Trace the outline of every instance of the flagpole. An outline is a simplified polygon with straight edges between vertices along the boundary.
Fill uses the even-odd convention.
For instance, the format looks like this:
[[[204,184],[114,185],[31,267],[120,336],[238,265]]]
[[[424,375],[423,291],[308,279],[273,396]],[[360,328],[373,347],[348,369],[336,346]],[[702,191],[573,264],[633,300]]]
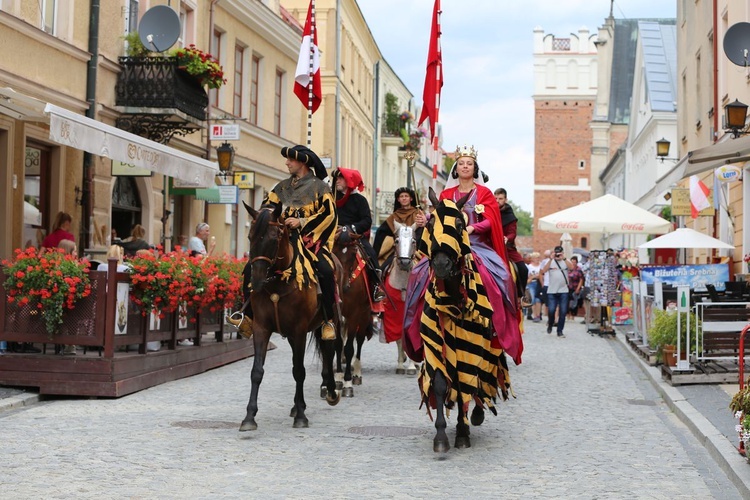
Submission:
[[[310,52],[309,58],[308,83],[308,103],[307,107],[308,111],[307,130],[307,148],[311,147],[312,122],[313,108],[313,89],[314,67],[314,55],[315,45],[313,42],[315,39],[315,30],[316,26],[315,19],[315,0],[311,0],[310,6],[311,14]]]

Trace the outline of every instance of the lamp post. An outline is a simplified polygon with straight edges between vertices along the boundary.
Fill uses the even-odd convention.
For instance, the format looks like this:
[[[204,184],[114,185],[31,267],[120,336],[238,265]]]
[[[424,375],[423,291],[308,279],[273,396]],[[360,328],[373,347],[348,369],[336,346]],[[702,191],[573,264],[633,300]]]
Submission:
[[[216,148],[217,158],[219,166],[220,172],[218,175],[222,177],[226,182],[226,177],[233,175],[232,169],[235,150],[232,145],[225,141],[221,145]]]
[[[726,104],[724,108],[725,112],[724,122],[725,122],[726,131],[731,131],[734,138],[738,138],[741,135],[747,133],[746,121],[748,105],[745,104],[736,99],[734,102]]]

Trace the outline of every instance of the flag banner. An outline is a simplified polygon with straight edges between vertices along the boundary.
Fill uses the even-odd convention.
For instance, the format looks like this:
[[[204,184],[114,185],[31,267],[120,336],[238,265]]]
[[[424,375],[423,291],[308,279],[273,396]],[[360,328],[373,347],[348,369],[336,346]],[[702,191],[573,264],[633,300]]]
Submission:
[[[308,108],[309,94],[308,87],[310,80],[310,75],[312,72],[312,85],[313,91],[312,110],[313,114],[318,108],[322,100],[322,91],[320,75],[320,56],[317,41],[317,30],[312,16],[313,12],[313,1],[311,0],[304,28],[302,42],[299,53],[298,61],[295,73],[295,77],[294,92],[304,105]],[[312,71],[310,69],[312,57]]]
[[[711,207],[711,203],[709,199],[710,190],[696,175],[690,176],[689,186],[691,209],[691,218],[697,218],[699,213],[700,212],[705,209]]]
[[[430,128],[430,137],[434,138],[436,135],[439,111],[441,90],[443,83],[442,58],[440,42],[440,16],[441,12],[440,7],[440,0],[435,0],[428,54],[425,81],[423,93],[423,104],[418,124],[419,127],[425,120],[429,118]]]

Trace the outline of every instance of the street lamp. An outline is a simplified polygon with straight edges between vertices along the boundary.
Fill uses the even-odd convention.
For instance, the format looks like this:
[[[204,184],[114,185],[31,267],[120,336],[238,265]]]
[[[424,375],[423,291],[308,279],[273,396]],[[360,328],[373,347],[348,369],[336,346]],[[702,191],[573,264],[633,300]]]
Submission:
[[[232,145],[226,141],[216,148],[217,158],[220,171],[217,175],[222,177],[225,182],[228,175],[231,179],[233,175],[232,169],[235,151]]]
[[[658,159],[663,163],[665,159],[673,161],[678,161],[678,158],[668,158],[670,147],[671,142],[663,138],[656,141],[656,154]]]
[[[724,124],[726,128],[725,131],[732,133],[734,138],[737,138],[741,135],[747,133],[746,121],[748,105],[745,104],[736,99],[734,102],[726,104],[724,108],[725,111]]]

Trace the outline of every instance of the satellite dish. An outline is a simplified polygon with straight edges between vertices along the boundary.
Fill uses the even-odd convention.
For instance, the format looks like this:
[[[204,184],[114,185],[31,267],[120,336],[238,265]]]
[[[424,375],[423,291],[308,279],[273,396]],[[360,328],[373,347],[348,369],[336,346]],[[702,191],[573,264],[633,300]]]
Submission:
[[[724,37],[723,46],[725,54],[730,61],[736,65],[746,67],[748,62],[748,57],[750,54],[750,23],[746,22],[740,22],[731,26],[727,31]]]
[[[180,34],[181,30],[180,22],[178,14],[168,6],[164,5],[158,5],[145,12],[139,24],[139,36],[142,43],[148,50],[156,52],[162,52],[170,48],[177,40]]]

